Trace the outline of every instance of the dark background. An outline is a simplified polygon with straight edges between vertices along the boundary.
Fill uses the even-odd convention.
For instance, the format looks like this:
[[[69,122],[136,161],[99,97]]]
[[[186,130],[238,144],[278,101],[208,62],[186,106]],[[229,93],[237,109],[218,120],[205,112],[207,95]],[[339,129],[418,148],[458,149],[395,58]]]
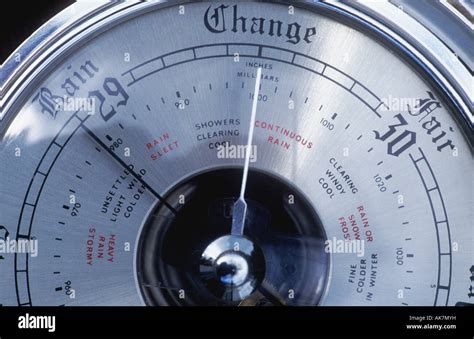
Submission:
[[[0,337],[7,339],[14,337],[51,338],[116,338],[120,337],[133,338],[162,338],[167,337],[204,338],[268,338],[276,339],[282,337],[293,339],[303,337],[312,339],[332,337],[355,339],[354,338],[438,338],[444,339],[465,338],[472,338],[472,310],[468,307],[303,307],[256,307],[186,307],[182,308],[172,307],[36,307],[30,308],[0,307]],[[50,333],[43,329],[18,329],[18,316],[24,316],[27,312],[31,315],[56,315],[56,332]],[[455,324],[458,328],[439,330],[427,329],[421,330],[407,329],[406,324]],[[423,322],[408,320],[410,316],[456,316],[456,321],[431,321]]]
[[[26,39],[43,24],[56,14],[75,1],[70,0],[7,0],[2,3],[0,22],[0,64],[4,62],[9,55]]]
[[[140,308],[74,308],[67,310],[60,308],[46,308],[26,309],[0,307],[0,336],[49,334],[45,332],[20,332],[17,327],[18,316],[26,313],[46,315],[53,314],[57,316],[57,335],[70,335],[74,333],[85,337],[93,333],[105,336],[117,337],[124,335],[131,337],[169,331],[175,335],[184,334],[194,338],[196,334],[209,336],[231,334],[268,336],[287,335],[294,337],[312,333],[321,333],[356,336],[360,335],[382,337],[386,335],[396,336],[401,335],[408,337],[425,335],[443,337],[472,337],[472,310],[463,307],[453,308],[353,308],[349,307],[333,308],[294,308],[288,313],[281,308],[261,309],[194,309],[190,308],[181,310],[173,308],[164,309]],[[7,0],[2,3],[0,15],[0,64],[26,39],[38,28],[56,14],[74,2],[70,0]],[[457,324],[458,329],[451,331],[408,331],[405,325],[413,322],[407,320],[409,315],[428,315],[457,315],[457,321],[449,322]],[[216,330],[223,324],[228,324],[229,328],[222,333]]]

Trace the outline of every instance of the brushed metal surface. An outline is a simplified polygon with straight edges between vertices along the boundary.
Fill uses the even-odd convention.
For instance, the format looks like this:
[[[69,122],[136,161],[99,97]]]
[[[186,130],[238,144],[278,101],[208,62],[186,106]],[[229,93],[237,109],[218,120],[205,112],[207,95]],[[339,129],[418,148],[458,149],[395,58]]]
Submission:
[[[135,270],[136,243],[141,229],[158,200],[152,190],[161,196],[188,176],[212,169],[243,166],[243,159],[220,159],[209,143],[227,141],[238,146],[245,144],[256,67],[251,62],[263,68],[262,93],[253,140],[258,148],[258,159],[249,166],[272,174],[295,185],[312,204],[321,219],[329,239],[344,237],[341,217],[349,226],[349,234],[355,239],[350,220],[353,215],[365,244],[365,255],[361,259],[352,253],[332,254],[330,278],[322,305],[452,305],[459,301],[468,302],[469,274],[473,256],[472,208],[473,204],[472,151],[452,115],[431,85],[387,47],[351,27],[323,15],[297,8],[291,16],[286,5],[256,2],[238,2],[238,14],[247,18],[248,31],[252,17],[298,23],[303,28],[316,27],[310,43],[293,44],[269,34],[232,33],[232,2],[184,4],[185,15],[174,5],[132,18],[98,35],[59,63],[31,93],[5,131],[0,146],[0,201],[1,223],[13,234],[37,238],[40,254],[36,257],[5,255],[1,263],[0,303],[4,305],[143,305]],[[128,100],[108,122],[99,114],[59,111],[54,117],[33,100],[42,87],[61,97],[68,77],[77,87],[73,97],[87,98],[89,91],[103,89],[104,78],[116,78],[127,92]],[[416,144],[398,156],[387,154],[387,141],[376,140],[374,131],[385,134],[399,113],[407,120],[406,129],[416,133]],[[399,99],[426,99],[428,90],[440,104],[425,120],[409,114],[407,105],[388,111],[382,107]],[[222,3],[226,5],[227,32],[215,34],[206,29],[202,21],[209,6],[213,10]],[[332,185],[332,199],[319,180],[331,181],[326,171],[334,172],[345,193]],[[89,60],[98,71],[90,77],[83,73],[84,83],[74,75]],[[121,163],[102,146],[113,144],[106,136],[123,141],[114,153]],[[70,197],[72,193],[81,205],[76,216],[71,216]],[[149,187],[142,189],[139,181],[123,164],[131,165]],[[75,292],[74,300],[63,292],[68,280]],[[434,116],[440,127],[428,134],[432,125],[424,125]],[[397,248],[403,248],[403,265],[397,264]],[[449,138],[456,149],[438,148]],[[102,213],[104,201],[113,196],[108,212]],[[375,176],[381,177],[387,190],[381,192]],[[111,212],[120,200],[124,202],[116,216]],[[219,131],[238,130],[234,135],[219,136]],[[92,259],[88,254],[88,245],[94,248]],[[447,134],[434,142],[442,129]],[[208,127],[217,120],[222,127]],[[99,243],[106,247],[99,255]]]

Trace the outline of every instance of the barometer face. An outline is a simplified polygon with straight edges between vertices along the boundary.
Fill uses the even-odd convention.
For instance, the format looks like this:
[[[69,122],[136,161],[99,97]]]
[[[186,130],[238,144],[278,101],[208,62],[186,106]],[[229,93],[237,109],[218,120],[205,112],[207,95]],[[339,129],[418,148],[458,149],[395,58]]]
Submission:
[[[467,136],[456,117],[461,115],[427,74],[393,45],[329,11],[313,7],[270,2],[203,2],[146,5],[140,10],[123,10],[115,19],[83,37],[56,58],[22,91],[21,99],[6,112],[2,122],[0,154],[0,209],[1,213],[0,304],[9,305],[453,305],[472,301],[471,277],[473,270],[473,156]],[[239,196],[257,72],[261,68],[261,74],[246,191],[247,210],[243,240],[232,242],[231,231],[233,204]],[[218,238],[223,248],[214,248]]]

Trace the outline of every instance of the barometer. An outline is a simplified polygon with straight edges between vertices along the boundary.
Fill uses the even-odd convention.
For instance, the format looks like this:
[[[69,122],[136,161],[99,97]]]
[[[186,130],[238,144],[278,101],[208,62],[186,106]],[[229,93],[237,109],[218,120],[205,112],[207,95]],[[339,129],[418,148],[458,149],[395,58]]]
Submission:
[[[226,306],[440,306],[473,304],[474,290],[472,56],[473,46],[469,31],[472,9],[447,2],[423,2],[213,1],[87,2],[75,3],[49,21],[11,55],[1,70],[0,168],[0,305],[13,306],[221,305]]]

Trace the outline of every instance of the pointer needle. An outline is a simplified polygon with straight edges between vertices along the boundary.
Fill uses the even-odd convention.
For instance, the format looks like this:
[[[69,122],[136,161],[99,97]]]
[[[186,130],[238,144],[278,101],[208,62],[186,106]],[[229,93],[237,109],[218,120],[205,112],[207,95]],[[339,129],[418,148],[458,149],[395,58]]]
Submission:
[[[248,134],[247,144],[245,150],[245,161],[244,165],[242,181],[241,186],[240,195],[238,199],[234,204],[233,209],[232,226],[231,233],[233,235],[239,236],[243,235],[244,228],[247,209],[247,204],[245,200],[245,192],[247,180],[252,142],[255,122],[258,99],[260,87],[261,75],[262,69],[258,67],[257,73],[254,93],[252,105],[252,109],[249,129]]]

